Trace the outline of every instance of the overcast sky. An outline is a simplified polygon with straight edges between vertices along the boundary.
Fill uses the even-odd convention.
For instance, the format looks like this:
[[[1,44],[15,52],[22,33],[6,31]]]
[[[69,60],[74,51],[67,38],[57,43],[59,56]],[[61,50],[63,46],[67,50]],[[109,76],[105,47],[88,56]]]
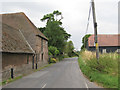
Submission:
[[[63,22],[63,26],[68,33],[72,35],[70,39],[71,40],[73,41],[74,45],[77,50],[81,50],[80,49],[82,45],[82,38],[85,34],[86,30],[86,26],[87,22],[88,14],[91,0],[5,0],[1,0],[0,3],[0,13],[11,13],[20,12],[24,12],[37,27],[43,27],[45,26],[45,22],[41,22],[40,20],[43,16],[44,15],[53,12],[54,10],[58,10],[63,13],[62,14],[64,18],[62,21]],[[118,32],[118,1],[120,0],[95,0],[96,18],[97,18],[98,28],[98,34],[117,34]],[[90,34],[93,34],[94,32],[92,18],[92,13],[91,15],[90,22],[88,32],[86,33]]]

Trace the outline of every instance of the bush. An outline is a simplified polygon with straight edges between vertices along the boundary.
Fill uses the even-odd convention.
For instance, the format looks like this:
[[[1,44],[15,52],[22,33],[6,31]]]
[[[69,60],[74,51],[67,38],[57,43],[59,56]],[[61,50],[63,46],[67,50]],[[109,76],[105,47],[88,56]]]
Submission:
[[[55,57],[59,54],[59,50],[55,47],[54,46],[50,46],[49,48],[48,46],[49,54],[49,55],[53,55],[51,56]]]
[[[54,58],[51,58],[50,61],[50,63],[56,63],[58,61]]]

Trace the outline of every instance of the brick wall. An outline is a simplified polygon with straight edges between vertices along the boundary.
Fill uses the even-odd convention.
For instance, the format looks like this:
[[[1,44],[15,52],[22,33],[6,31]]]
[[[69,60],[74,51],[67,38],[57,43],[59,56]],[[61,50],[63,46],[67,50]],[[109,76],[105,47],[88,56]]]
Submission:
[[[34,55],[30,54],[20,54],[6,53],[2,53],[2,69],[6,69],[11,66],[21,66],[23,64],[27,64],[27,63],[32,61],[32,56]],[[28,58],[29,56],[29,61],[27,60]]]
[[[39,37],[37,37],[37,42],[35,43],[37,43],[36,47],[37,57],[38,61],[40,61],[42,63],[48,63],[48,41],[45,40]],[[43,58],[42,56],[43,53]],[[43,44],[43,45],[42,46],[42,44]]]
[[[31,54],[25,54],[9,53],[2,53],[2,79],[3,81],[8,79],[8,77],[9,79],[11,75],[10,72],[11,68],[15,69],[14,70],[14,75],[15,77],[20,76],[24,74],[25,74],[29,73],[33,71],[32,66],[33,66],[32,61],[33,63],[33,55]],[[43,66],[47,64],[48,64],[48,41],[47,41],[43,39],[43,50],[40,49],[42,48],[41,45],[42,38],[38,37],[37,38],[36,46],[35,50],[37,54],[37,58],[38,68]],[[35,54],[34,61],[34,69],[36,65],[36,56]],[[42,52],[43,54],[43,61],[42,58]]]
[[[43,41],[43,54],[44,52],[43,56],[43,60],[46,64],[48,61],[48,41],[44,40]]]
[[[14,70],[14,75],[15,77],[28,73],[32,70],[32,62],[33,58],[32,60],[33,56],[32,54],[16,54],[6,53],[2,53],[2,79],[3,81],[8,79],[8,77],[9,79],[11,75],[10,71],[11,73],[11,68],[15,69]]]
[[[11,68],[13,68],[14,72],[14,77],[15,77],[27,74],[33,72],[32,65],[33,67],[33,62],[32,64],[33,60],[33,55],[31,54],[20,54],[6,53],[2,53],[2,81],[9,79],[11,76]],[[44,51],[46,54],[44,54],[44,61],[40,61],[40,59],[37,63],[38,65],[38,69],[39,68],[47,64],[48,64],[47,59],[47,55],[48,55],[47,52],[48,50],[45,48],[48,46],[44,47]],[[34,57],[34,70],[36,66],[36,57]],[[29,55],[29,59],[28,57]]]

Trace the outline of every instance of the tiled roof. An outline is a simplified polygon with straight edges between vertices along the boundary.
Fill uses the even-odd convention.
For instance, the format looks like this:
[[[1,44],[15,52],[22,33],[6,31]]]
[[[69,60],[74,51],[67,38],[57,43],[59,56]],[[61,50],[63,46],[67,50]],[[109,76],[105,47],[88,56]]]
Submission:
[[[98,36],[98,42],[99,46],[120,46],[120,40],[119,37],[120,39],[120,34],[114,34],[112,35],[108,34],[110,35],[100,34]],[[91,35],[88,39],[88,45],[89,47],[93,47],[95,45],[94,42],[94,35]]]
[[[30,20],[23,12],[18,12],[20,13],[13,13],[5,14],[0,14],[1,15],[2,15],[2,22],[10,26],[19,30],[19,29],[25,31],[25,32],[28,31],[27,33],[32,33],[30,32],[29,31],[30,28],[36,35],[38,35],[43,38],[47,40],[49,40],[44,36],[45,35],[38,30],[38,29]]]
[[[18,53],[34,53],[26,41],[23,37],[19,30],[16,29],[12,27],[0,22],[0,27],[2,27],[2,41],[0,41],[1,44],[2,42],[2,52]]]

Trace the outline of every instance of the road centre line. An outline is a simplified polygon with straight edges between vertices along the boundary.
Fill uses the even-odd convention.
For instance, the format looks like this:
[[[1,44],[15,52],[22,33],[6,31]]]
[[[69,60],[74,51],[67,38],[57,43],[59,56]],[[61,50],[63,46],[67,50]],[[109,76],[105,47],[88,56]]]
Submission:
[[[87,83],[85,81],[85,85],[87,89],[88,90],[89,90]]]
[[[45,88],[47,84],[46,84],[41,87],[44,88]]]

